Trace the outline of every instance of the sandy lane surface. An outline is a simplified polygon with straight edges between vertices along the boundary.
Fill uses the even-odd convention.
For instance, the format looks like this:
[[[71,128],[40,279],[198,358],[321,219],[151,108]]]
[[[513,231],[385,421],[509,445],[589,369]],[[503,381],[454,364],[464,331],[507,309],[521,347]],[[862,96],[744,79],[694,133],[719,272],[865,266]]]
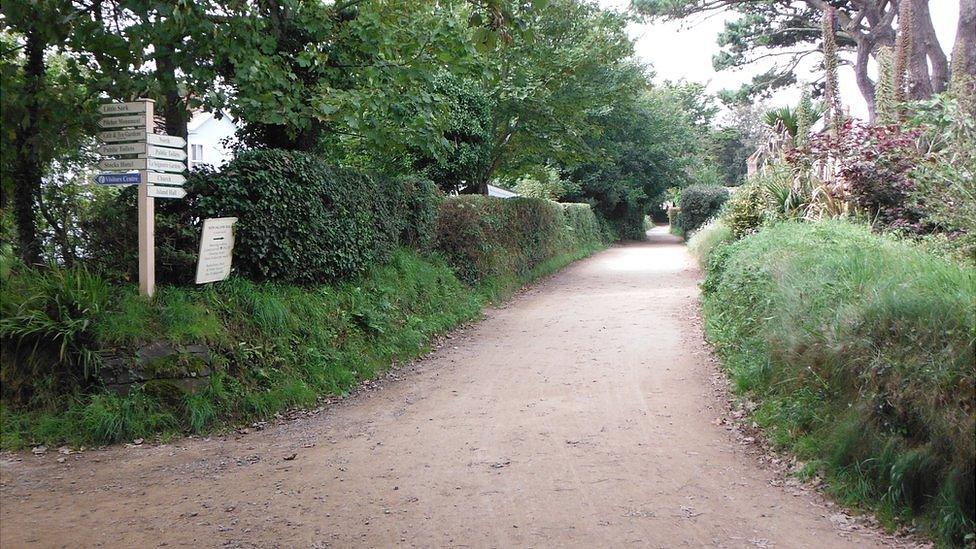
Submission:
[[[877,547],[887,539],[862,529],[853,532],[835,527],[833,512],[814,494],[784,490],[774,472],[762,468],[744,445],[715,421],[728,411],[711,382],[716,370],[696,323],[699,273],[679,241],[657,228],[647,242],[619,245],[578,263],[529,289],[504,307],[487,311],[487,319],[454,335],[435,353],[398,373],[399,380],[380,383],[310,417],[274,424],[258,432],[135,447],[116,447],[66,456],[5,455],[0,462],[0,544],[4,547],[148,547],[167,546],[282,547],[416,546],[421,547],[703,547]]]

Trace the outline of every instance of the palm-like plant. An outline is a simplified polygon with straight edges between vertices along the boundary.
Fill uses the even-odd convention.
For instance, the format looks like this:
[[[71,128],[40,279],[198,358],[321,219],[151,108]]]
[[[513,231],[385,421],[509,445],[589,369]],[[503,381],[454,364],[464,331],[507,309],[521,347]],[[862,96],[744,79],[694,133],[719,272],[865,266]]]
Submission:
[[[765,112],[764,122],[771,128],[775,128],[778,122],[782,122],[784,127],[794,139],[797,135],[799,123],[798,111],[800,107],[785,106]],[[822,118],[826,110],[825,105],[821,102],[814,102],[810,105],[808,117],[810,126],[814,124]]]

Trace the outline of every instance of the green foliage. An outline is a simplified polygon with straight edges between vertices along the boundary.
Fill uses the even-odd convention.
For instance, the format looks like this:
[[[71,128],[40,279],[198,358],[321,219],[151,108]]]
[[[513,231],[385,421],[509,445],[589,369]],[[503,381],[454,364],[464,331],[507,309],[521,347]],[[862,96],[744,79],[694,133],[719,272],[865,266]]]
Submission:
[[[684,234],[688,235],[697,229],[718,213],[720,209],[729,197],[729,193],[724,187],[716,186],[694,185],[682,190],[680,198],[680,211],[679,224]]]
[[[514,190],[521,196],[529,198],[537,198],[558,201],[567,196],[579,194],[581,190],[578,184],[570,180],[563,179],[557,169],[551,166],[547,166],[533,170],[515,181]]]
[[[428,252],[432,248],[439,206],[443,199],[443,195],[432,181],[418,176],[402,176],[394,182],[402,188],[403,198],[402,209],[393,215],[403,216],[403,225],[399,238],[401,244],[423,252]]]
[[[930,162],[917,166],[912,172],[916,185],[912,198],[916,208],[921,211],[925,221],[937,227],[945,250],[968,264],[976,264],[976,117],[976,91],[959,87],[960,91],[942,94],[927,101],[914,104],[912,110],[915,114],[909,125],[923,130],[920,139],[921,145],[930,151]]]
[[[767,111],[764,118],[767,125],[771,128],[775,128],[778,123],[782,123],[784,128],[796,139],[799,134],[799,130],[802,126],[808,132],[810,127],[818,122],[823,116],[826,110],[826,106],[822,103],[809,101],[809,96],[804,96],[805,100],[795,108],[787,106]],[[805,119],[801,125],[801,117]]]
[[[431,182],[415,175],[395,178],[370,177],[353,170],[329,167],[315,156],[304,153],[273,150],[260,150],[244,153],[218,171],[195,171],[186,185],[189,195],[181,201],[158,201],[156,219],[157,280],[168,283],[189,283],[192,279],[199,241],[201,220],[210,217],[234,216],[240,219],[235,227],[234,269],[251,279],[309,283],[337,280],[360,274],[373,264],[385,262],[397,246],[408,245],[424,251],[430,247],[440,194]],[[136,212],[134,189],[127,189],[117,196],[98,204],[86,227],[93,261],[106,273],[124,280],[134,280],[137,253],[132,235]]]
[[[310,155],[280,151],[255,151],[240,155],[220,171],[207,178],[206,194],[199,198],[197,207],[201,217],[238,217],[235,233],[235,267],[242,274],[256,280],[278,280],[296,283],[310,283],[347,278],[363,272],[374,259],[388,252],[395,227],[377,225],[376,213],[370,205],[389,197],[378,195],[377,185],[369,178],[351,171],[330,168]],[[380,202],[376,209],[389,216],[393,209]]]
[[[574,0],[551,0],[547,2],[512,2],[511,39],[498,41],[493,51],[486,52],[479,60],[493,105],[491,131],[491,161],[475,181],[485,184],[497,175],[503,178],[515,178],[538,166],[550,164],[569,167],[582,162],[598,159],[601,152],[587,145],[586,139],[600,136],[608,126],[601,124],[599,115],[636,96],[647,86],[647,77],[632,63],[633,45],[627,34],[627,15],[602,9],[593,3]]]
[[[976,278],[972,270],[941,260],[904,241],[873,234],[869,228],[838,221],[812,223],[781,223],[712,252],[703,291],[708,336],[723,356],[738,389],[761,401],[755,418],[772,432],[773,438],[824,469],[836,493],[848,503],[872,505],[887,519],[915,516],[946,544],[958,544],[974,530],[976,445],[972,435],[976,425],[972,398],[976,379],[976,309]]]
[[[722,217],[735,238],[740,238],[758,229],[767,218],[768,204],[766,192],[758,182],[752,181],[736,189],[728,201],[723,212]]]
[[[651,210],[653,199],[670,187],[682,187],[697,181],[696,170],[711,168],[711,159],[706,157],[707,125],[711,110],[700,86],[686,83],[653,88],[594,116],[594,122],[605,128],[604,132],[587,140],[590,148],[601,152],[601,158],[577,165],[566,176],[579,183],[581,189],[579,195],[568,195],[567,200],[591,203],[600,215],[612,223],[619,238],[640,240],[645,237],[644,218]],[[720,178],[717,170],[710,170],[714,179]]]
[[[479,196],[462,196],[446,200],[442,205],[437,226],[435,248],[452,266],[463,281],[473,284],[486,279],[497,278],[523,279],[540,263],[569,251],[598,249],[608,243],[607,232],[586,204],[562,205],[547,200],[527,198],[501,199]]]
[[[57,390],[67,390],[88,383],[98,372],[101,362],[96,345],[96,323],[110,300],[110,287],[104,280],[82,269],[41,271],[21,268],[0,285],[0,346],[3,352],[0,361],[0,378],[3,398],[25,401],[35,397],[34,386],[49,383]]]
[[[741,129],[734,127],[727,127],[714,132],[710,137],[711,154],[715,159],[722,178],[720,185],[731,187],[741,185],[745,180],[747,173],[747,160],[756,148],[743,133]]]
[[[707,265],[711,254],[722,245],[734,240],[735,236],[724,217],[716,217],[711,220],[694,232],[688,240],[688,248],[691,253],[697,260],[699,264],[703,266]],[[734,198],[741,190],[733,195]]]
[[[397,0],[380,3],[358,3],[342,10],[339,4],[288,0],[269,4],[242,3],[220,8],[225,20],[213,45],[219,74],[231,84],[234,94],[212,86],[205,99],[213,108],[226,108],[245,123],[242,140],[255,146],[313,151],[325,147],[336,161],[350,152],[378,157],[381,162],[392,162],[392,152],[418,148],[428,152],[445,151],[448,145],[442,136],[445,113],[434,81],[444,64],[463,66],[475,53],[463,12],[454,4]]]
[[[414,167],[429,178],[444,192],[458,192],[488,170],[491,159],[493,140],[491,131],[494,100],[489,96],[484,84],[477,79],[445,73],[437,77],[436,90],[443,97],[449,111],[443,136],[450,144],[450,151],[437,154],[427,153],[421,150],[415,153]]]

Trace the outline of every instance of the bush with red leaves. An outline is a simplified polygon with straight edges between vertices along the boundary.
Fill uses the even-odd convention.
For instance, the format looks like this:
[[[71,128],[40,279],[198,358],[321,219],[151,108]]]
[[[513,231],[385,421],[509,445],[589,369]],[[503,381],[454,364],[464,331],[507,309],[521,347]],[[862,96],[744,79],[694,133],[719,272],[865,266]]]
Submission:
[[[918,132],[902,130],[898,125],[868,125],[848,119],[836,138],[827,132],[812,137],[807,147],[792,151],[789,159],[795,166],[810,161],[834,162],[838,166],[837,172],[850,201],[858,208],[870,215],[876,228],[921,233],[929,232],[927,225],[922,221],[922,214],[910,199],[916,185],[910,171],[925,160],[917,145]]]

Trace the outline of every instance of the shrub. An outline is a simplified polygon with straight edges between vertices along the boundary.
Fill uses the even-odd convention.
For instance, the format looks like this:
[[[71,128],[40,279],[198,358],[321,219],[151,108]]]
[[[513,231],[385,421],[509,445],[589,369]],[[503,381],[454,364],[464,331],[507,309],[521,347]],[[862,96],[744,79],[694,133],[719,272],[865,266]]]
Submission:
[[[706,265],[710,256],[719,246],[734,240],[734,234],[723,217],[714,218],[696,231],[692,235],[688,242],[689,251],[695,256],[701,266]]]
[[[97,374],[101,361],[96,342],[96,325],[109,301],[110,287],[103,279],[83,269],[51,270],[39,271],[23,267],[5,280],[0,287],[0,380],[3,398],[21,402],[35,397],[35,386],[48,385],[54,393],[88,383]]]
[[[758,229],[767,217],[768,203],[767,196],[762,187],[755,181],[751,181],[736,190],[726,204],[722,217],[725,221],[727,227],[736,238],[740,238]]]
[[[391,249],[389,241],[396,232],[396,222],[388,219],[377,225],[375,216],[393,210],[381,197],[381,189],[367,176],[346,170],[332,169],[308,154],[276,150],[249,151],[237,157],[223,169],[207,177],[208,190],[199,198],[198,207],[201,217],[237,216],[238,223],[235,229],[235,269],[244,275],[255,280],[277,280],[295,283],[309,283],[343,279],[361,273],[376,258]]]
[[[945,93],[915,105],[915,117],[910,123],[922,130],[921,141],[926,148],[932,151],[931,162],[918,165],[911,173],[917,185],[912,202],[922,213],[925,222],[933,226],[939,234],[934,239],[944,251],[969,264],[976,264],[976,119],[972,116],[976,109],[976,94],[961,87],[958,93]]]
[[[836,220],[817,223],[780,223],[713,252],[703,287],[707,334],[727,363],[737,387],[762,401],[755,416],[779,442],[789,445],[803,458],[823,466],[835,488],[854,500],[875,506],[888,518],[909,514],[928,520],[945,542],[957,544],[974,528],[976,448],[976,394],[976,351],[973,335],[976,331],[976,273],[931,255],[910,243],[871,233],[868,228]]]
[[[199,244],[201,221],[207,217],[236,216],[234,263],[236,272],[254,280],[273,280],[306,284],[341,280],[360,274],[373,264],[387,261],[400,243],[429,250],[440,196],[431,182],[415,176],[395,179],[373,178],[351,170],[331,168],[312,155],[291,151],[265,150],[243,153],[219,171],[201,170],[192,173],[186,185],[188,195],[182,200],[156,200],[156,230],[157,282],[183,284],[192,282]],[[124,189],[114,200],[103,203],[95,221],[87,227],[94,262],[102,271],[124,280],[136,279],[135,188]]]
[[[808,150],[797,150],[791,154],[794,164],[809,160],[838,164],[839,175],[854,206],[867,213],[875,226],[880,229],[898,230],[920,233],[927,232],[921,213],[910,200],[917,184],[911,176],[911,170],[923,160],[915,142],[920,132],[903,130],[897,125],[865,125],[847,119],[836,138],[827,132],[811,138]]]
[[[451,264],[462,280],[471,284],[497,277],[512,277],[519,279],[529,274],[534,267],[562,253],[591,250],[607,243],[606,231],[588,206],[583,204],[565,206],[543,199],[525,198],[503,199],[480,196],[462,196],[445,200],[441,207],[437,224],[435,247]]]
[[[718,212],[730,195],[724,187],[703,185],[694,185],[683,189],[680,196],[680,206],[679,225],[684,234],[688,235],[706,222]]]
[[[402,189],[404,198],[403,213],[405,220],[400,237],[401,244],[424,252],[431,251],[439,206],[443,199],[443,194],[431,180],[415,176],[404,176],[397,180]]]

